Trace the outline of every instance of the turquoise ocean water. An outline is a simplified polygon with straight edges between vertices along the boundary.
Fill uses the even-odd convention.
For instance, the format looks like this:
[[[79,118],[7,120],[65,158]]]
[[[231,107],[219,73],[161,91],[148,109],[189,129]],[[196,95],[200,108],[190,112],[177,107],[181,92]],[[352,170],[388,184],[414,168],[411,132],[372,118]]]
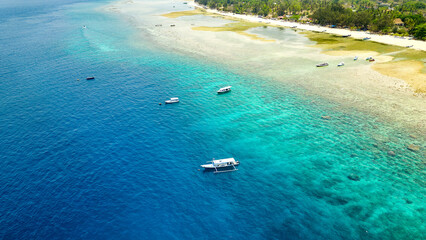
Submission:
[[[412,152],[405,149],[408,144],[425,144],[419,139],[412,139],[403,130],[356,111],[337,111],[337,104],[307,95],[300,89],[292,89],[284,84],[253,75],[244,75],[228,66],[167,52],[155,47],[155,43],[143,38],[136,46],[133,41],[137,30],[127,23],[98,9],[104,2],[52,1],[29,4],[23,2],[7,1],[0,9],[0,173],[0,239],[424,239],[426,230],[424,152]],[[199,165],[211,159],[233,157],[241,161],[239,171],[227,174],[216,174],[199,171]],[[232,93],[218,96],[215,91],[225,85],[233,85]],[[157,104],[176,95],[181,103],[167,106]],[[85,76],[96,76],[95,81],[86,81]],[[396,156],[388,156],[388,150],[395,151]],[[325,115],[331,116],[330,120],[321,119]]]

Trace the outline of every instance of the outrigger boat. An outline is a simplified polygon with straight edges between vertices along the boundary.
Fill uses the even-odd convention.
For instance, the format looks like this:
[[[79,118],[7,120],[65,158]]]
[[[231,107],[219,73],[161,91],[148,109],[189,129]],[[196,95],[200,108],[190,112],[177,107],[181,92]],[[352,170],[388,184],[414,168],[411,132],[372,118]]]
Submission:
[[[200,166],[207,170],[216,170],[213,172],[218,173],[229,172],[239,170],[234,166],[238,166],[240,162],[235,160],[234,158],[225,158],[227,159],[222,159],[209,161],[207,162],[211,164],[205,164]],[[222,169],[224,170],[219,170]]]
[[[231,87],[233,86],[229,86],[221,88],[217,91],[218,94],[225,93],[231,91]]]

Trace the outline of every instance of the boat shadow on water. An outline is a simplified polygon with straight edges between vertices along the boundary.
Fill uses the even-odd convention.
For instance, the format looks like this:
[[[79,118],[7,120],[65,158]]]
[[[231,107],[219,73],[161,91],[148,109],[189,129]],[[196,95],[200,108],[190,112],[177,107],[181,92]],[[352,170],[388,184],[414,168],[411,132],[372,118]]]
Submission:
[[[217,172],[214,168],[212,169],[205,169],[201,171],[205,174],[215,173],[230,172],[236,171],[239,169],[232,167],[234,166],[230,166],[228,167],[224,167],[220,168],[220,171],[219,168]]]

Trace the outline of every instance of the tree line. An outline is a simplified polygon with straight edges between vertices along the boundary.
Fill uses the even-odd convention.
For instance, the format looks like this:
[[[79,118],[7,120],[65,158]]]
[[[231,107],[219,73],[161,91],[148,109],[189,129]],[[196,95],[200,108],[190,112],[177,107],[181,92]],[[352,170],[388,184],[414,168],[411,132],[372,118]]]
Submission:
[[[298,21],[309,19],[308,21],[325,26],[332,26],[363,30],[368,30],[373,32],[406,36],[412,35],[417,39],[426,40],[426,0],[420,0],[410,1],[402,0],[400,2],[389,0],[376,1],[368,0],[194,0],[197,2],[210,8],[241,14],[249,14],[258,15],[263,17],[276,18],[282,16],[287,19]]]

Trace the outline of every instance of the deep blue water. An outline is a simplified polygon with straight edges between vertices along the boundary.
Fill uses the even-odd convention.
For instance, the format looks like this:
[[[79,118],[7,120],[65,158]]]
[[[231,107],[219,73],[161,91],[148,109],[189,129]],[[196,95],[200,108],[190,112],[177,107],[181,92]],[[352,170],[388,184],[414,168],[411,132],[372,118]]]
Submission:
[[[424,155],[420,152],[408,152],[405,147],[408,143],[423,144],[408,138],[408,133],[361,113],[335,110],[336,104],[305,95],[301,89],[294,89],[258,76],[242,75],[227,67],[155,49],[150,42],[137,48],[130,41],[135,31],[129,24],[96,9],[103,2],[53,1],[32,3],[8,1],[0,7],[0,215],[0,239],[417,239],[425,239],[425,204]],[[239,171],[227,174],[215,174],[198,171],[199,165],[213,158],[232,157],[242,161]],[[157,104],[174,95],[180,97],[182,103],[166,106]],[[234,86],[232,93],[219,96],[214,91],[227,84]],[[359,182],[348,179],[350,174],[360,176]],[[389,149],[398,153],[394,158],[387,155]],[[86,81],[85,76],[97,76],[95,81]],[[320,119],[323,114],[332,116],[331,120]]]

